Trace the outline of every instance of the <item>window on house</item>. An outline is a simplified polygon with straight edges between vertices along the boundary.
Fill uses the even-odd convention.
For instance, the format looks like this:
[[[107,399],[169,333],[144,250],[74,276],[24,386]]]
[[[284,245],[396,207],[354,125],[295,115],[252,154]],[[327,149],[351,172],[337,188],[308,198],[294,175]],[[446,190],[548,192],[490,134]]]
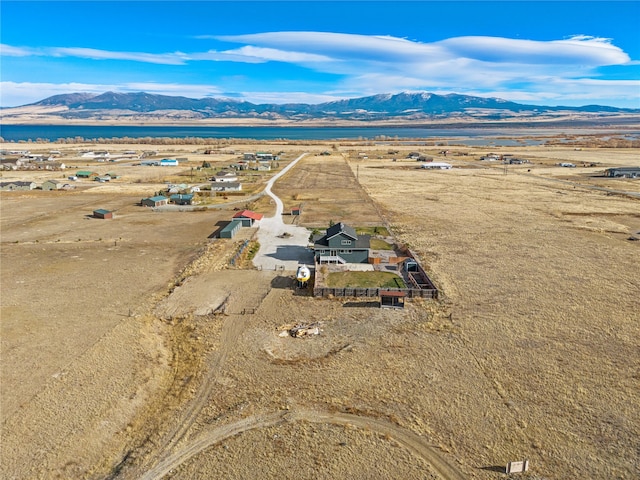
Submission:
[[[351,240],[347,240],[343,239],[341,242],[341,245],[351,245]]]
[[[339,250],[339,253],[342,254],[351,254],[352,252],[352,250],[350,249],[343,249]]]

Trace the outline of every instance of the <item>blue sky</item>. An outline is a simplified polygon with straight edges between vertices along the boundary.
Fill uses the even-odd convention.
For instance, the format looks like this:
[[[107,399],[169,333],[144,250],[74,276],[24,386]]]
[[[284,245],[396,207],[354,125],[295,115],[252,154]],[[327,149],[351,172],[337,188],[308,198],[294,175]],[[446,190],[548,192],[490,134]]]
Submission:
[[[321,1],[182,1],[69,1],[1,1],[0,6],[0,107],[29,104],[52,95],[75,92],[136,91],[192,97],[230,97],[257,103],[320,102],[385,93],[424,91],[443,94],[454,93],[501,98],[522,103],[572,106],[594,104],[640,108],[640,1],[465,1]]]

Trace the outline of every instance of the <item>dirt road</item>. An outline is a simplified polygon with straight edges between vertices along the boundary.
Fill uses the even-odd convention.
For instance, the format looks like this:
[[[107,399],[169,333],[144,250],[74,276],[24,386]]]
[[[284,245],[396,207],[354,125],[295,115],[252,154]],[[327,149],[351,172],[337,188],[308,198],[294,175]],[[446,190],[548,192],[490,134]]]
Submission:
[[[251,430],[264,428],[288,422],[297,422],[326,423],[336,425],[356,427],[360,429],[366,429],[392,438],[415,455],[421,457],[428,462],[441,477],[446,480],[461,480],[465,478],[458,469],[446,461],[426,439],[406,429],[387,421],[380,419],[339,412],[329,412],[312,409],[297,408],[292,410],[287,410],[248,417],[205,433],[145,474],[141,479],[146,480],[161,479],[167,474],[207,448],[226,439]]]

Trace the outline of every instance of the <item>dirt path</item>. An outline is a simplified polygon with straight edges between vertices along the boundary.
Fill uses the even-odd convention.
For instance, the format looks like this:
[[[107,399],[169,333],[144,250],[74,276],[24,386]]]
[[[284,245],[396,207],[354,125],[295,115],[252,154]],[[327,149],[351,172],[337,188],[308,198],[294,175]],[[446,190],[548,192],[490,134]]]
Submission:
[[[301,421],[315,423],[327,423],[335,425],[350,426],[373,431],[377,433],[391,437],[414,454],[426,460],[444,480],[461,480],[466,478],[458,469],[446,461],[426,439],[411,431],[384,420],[352,414],[339,412],[328,412],[311,409],[293,409],[249,417],[223,426],[205,433],[181,450],[166,459],[140,478],[144,480],[161,479],[172,470],[178,467],[209,447],[226,439],[251,430],[260,429],[285,423]]]

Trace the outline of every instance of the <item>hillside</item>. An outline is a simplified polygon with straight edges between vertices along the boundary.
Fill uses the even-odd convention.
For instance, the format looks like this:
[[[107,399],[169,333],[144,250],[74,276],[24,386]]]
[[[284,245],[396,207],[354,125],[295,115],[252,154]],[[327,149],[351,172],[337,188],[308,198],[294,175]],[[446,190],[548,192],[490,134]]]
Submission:
[[[605,121],[626,121],[637,122],[640,118],[640,109],[626,109],[594,105],[579,107],[556,107],[521,104],[497,98],[488,98],[456,94],[440,95],[425,92],[415,93],[384,94],[317,104],[259,104],[222,98],[208,98],[196,99],[179,96],[157,95],[143,92],[133,93],[106,92],[102,94],[75,93],[53,96],[32,104],[1,110],[3,122],[7,124],[36,123],[107,123],[111,122],[156,123],[218,123],[222,121],[236,123],[272,123],[276,124],[315,123],[345,124],[345,122],[369,122],[403,124],[419,121],[463,123],[473,121],[511,122],[516,121],[534,122],[567,121],[601,123]]]

